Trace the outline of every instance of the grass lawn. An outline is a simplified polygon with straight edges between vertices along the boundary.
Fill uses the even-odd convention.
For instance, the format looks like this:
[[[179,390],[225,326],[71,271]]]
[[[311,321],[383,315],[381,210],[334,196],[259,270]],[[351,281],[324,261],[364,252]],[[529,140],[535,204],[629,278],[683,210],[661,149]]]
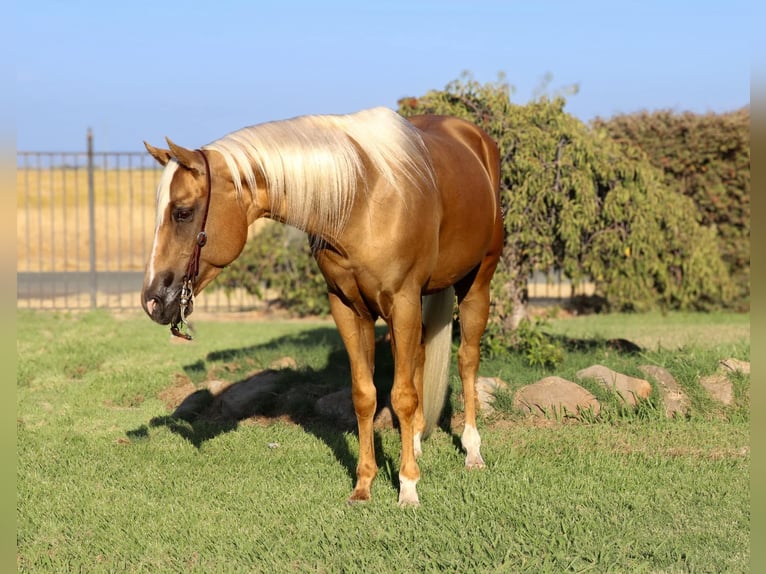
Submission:
[[[580,337],[595,339],[627,338],[644,348],[654,350],[660,348],[673,350],[684,347],[711,348],[723,348],[745,340],[749,341],[750,333],[750,318],[749,314],[675,312],[670,314],[651,312],[650,313],[629,315],[623,314],[584,316],[551,321],[547,328],[548,332],[573,338]]]
[[[580,368],[597,362],[640,377],[639,364],[657,364],[668,368],[691,398],[692,410],[688,419],[665,420],[653,397],[638,412],[626,412],[608,401],[600,416],[588,422],[528,421],[510,409],[510,397],[498,399],[498,413],[480,420],[486,471],[465,472],[457,427],[438,430],[424,444],[419,509],[397,507],[398,432],[384,429],[376,433],[379,470],[370,504],[347,507],[358,449],[356,436],[313,417],[299,396],[349,385],[346,357],[332,323],[317,321],[247,322],[199,321],[193,344],[171,344],[169,333],[138,314],[19,312],[17,319],[17,567],[24,572],[747,572],[750,558],[750,490],[749,376],[735,377],[735,403],[720,407],[697,388],[697,377],[714,372],[719,359],[731,356],[749,361],[749,317],[733,315],[606,316],[551,321],[547,328],[565,340],[586,339],[593,345],[569,348],[554,373],[530,367],[517,355],[483,362],[482,375],[503,377],[512,389],[551,373],[570,378]],[[294,358],[298,366],[281,372],[284,389],[264,415],[232,423],[190,422],[171,418],[166,393],[182,384],[202,389],[208,380],[240,381],[284,355]],[[645,351],[621,355],[602,342],[616,336],[639,342]],[[453,363],[453,389],[446,409],[458,422],[461,409],[456,367]],[[390,374],[390,358],[382,347],[376,376],[383,385]]]

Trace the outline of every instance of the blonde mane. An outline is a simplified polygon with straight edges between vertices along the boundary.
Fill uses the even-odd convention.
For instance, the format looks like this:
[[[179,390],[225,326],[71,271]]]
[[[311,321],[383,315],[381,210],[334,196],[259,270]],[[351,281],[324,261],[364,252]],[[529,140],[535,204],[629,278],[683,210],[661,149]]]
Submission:
[[[241,195],[245,186],[253,193],[256,189],[256,174],[260,173],[265,181],[273,212],[285,203],[285,222],[305,230],[310,220],[319,225],[321,231],[336,235],[345,227],[356,193],[366,191],[371,169],[397,190],[403,190],[409,185],[424,192],[435,189],[435,177],[430,155],[417,130],[408,122],[392,110],[381,107],[346,115],[305,116],[287,120],[256,125],[233,132],[203,147],[221,153],[230,171],[237,193]]]

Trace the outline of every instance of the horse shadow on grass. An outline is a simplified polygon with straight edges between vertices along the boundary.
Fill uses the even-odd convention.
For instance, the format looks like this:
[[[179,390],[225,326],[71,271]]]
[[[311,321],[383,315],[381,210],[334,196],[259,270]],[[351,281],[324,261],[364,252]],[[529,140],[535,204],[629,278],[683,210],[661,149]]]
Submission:
[[[192,383],[182,388],[189,392],[171,414],[152,418],[148,425],[128,432],[128,437],[139,438],[148,436],[149,428],[164,427],[199,448],[206,442],[224,433],[235,431],[240,425],[282,420],[295,423],[327,445],[336,459],[346,470],[353,483],[356,477],[357,456],[350,450],[345,434],[358,432],[350,394],[351,381],[348,357],[336,329],[332,327],[320,327],[296,334],[283,336],[260,345],[211,352],[203,360],[184,366],[186,376],[196,380],[208,378],[209,369],[226,371],[253,357],[267,357],[279,352],[303,356],[311,350],[327,349],[327,357],[321,369],[291,365],[283,368],[268,368],[241,378],[220,390],[203,388],[191,391]],[[385,328],[380,328],[376,342],[376,357],[375,380],[377,392],[377,405],[374,441],[378,468],[398,468],[398,454],[384,451],[379,430],[396,426],[397,422],[389,405],[394,368],[390,344],[385,337]],[[460,438],[451,431],[452,406],[448,395],[439,424],[440,428],[451,435],[456,448],[460,448]],[[391,481],[398,489],[398,474],[392,472]]]

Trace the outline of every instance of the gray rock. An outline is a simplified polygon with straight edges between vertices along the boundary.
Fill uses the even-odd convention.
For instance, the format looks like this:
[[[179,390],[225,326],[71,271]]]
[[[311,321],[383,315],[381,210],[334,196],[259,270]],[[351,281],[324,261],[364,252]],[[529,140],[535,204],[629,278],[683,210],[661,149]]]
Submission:
[[[712,398],[726,406],[731,405],[734,401],[734,393],[733,384],[729,377],[730,374],[735,373],[750,374],[750,362],[740,360],[733,358],[729,358],[720,361],[717,371],[710,375],[700,378],[698,382],[708,393]]]
[[[269,368],[275,370],[288,369],[297,370],[298,366],[296,360],[289,356],[285,356],[280,358],[273,361],[269,366]]]
[[[724,372],[719,371],[711,375],[699,378],[699,383],[708,393],[712,398],[726,406],[731,405],[734,397],[733,392],[733,384]]]
[[[478,402],[478,406],[481,411],[488,414],[494,412],[493,404],[497,390],[507,389],[507,383],[496,377],[478,377],[476,381],[476,391]]]
[[[719,363],[722,368],[728,371],[733,372],[739,372],[745,374],[750,374],[750,362],[740,360],[733,358],[729,358],[723,360]]]
[[[578,372],[575,376],[579,379],[594,379],[608,389],[615,391],[624,403],[635,407],[639,399],[645,399],[651,394],[651,386],[649,382],[643,379],[628,376],[614,371],[602,365],[594,365]]]
[[[374,419],[373,426],[374,430],[387,429],[394,429],[398,423],[396,417],[393,413],[393,411],[389,404],[386,404],[379,410]]]
[[[188,421],[193,421],[202,413],[206,410],[213,401],[213,396],[208,389],[202,389],[194,391],[190,394],[177,406],[172,415],[173,417]]]
[[[657,382],[661,399],[663,403],[666,416],[671,419],[677,412],[681,416],[687,415],[690,409],[690,401],[688,397],[674,378],[666,369],[655,365],[644,365],[639,367],[642,372],[651,377]]]
[[[220,402],[220,411],[222,416],[228,419],[239,420],[249,417],[258,410],[258,404],[270,399],[278,392],[280,373],[272,370],[265,370],[244,381],[230,385],[221,391],[217,398]]]
[[[314,405],[314,412],[331,424],[340,428],[353,429],[357,428],[357,419],[353,404],[351,387],[347,387],[320,397]],[[397,426],[398,422],[390,404],[390,397],[387,397],[384,403],[379,405],[373,423],[374,430],[391,429]]]
[[[353,405],[351,388],[347,387],[323,396],[317,400],[314,407],[315,413],[335,426],[345,428],[354,428],[357,423],[356,415]]]
[[[595,415],[600,412],[600,404],[595,396],[579,385],[557,376],[549,376],[537,382],[519,389],[515,395],[513,401],[514,407],[533,415],[545,414],[562,416],[579,417],[582,411],[591,410]]]
[[[215,380],[211,380],[206,383],[206,387],[213,396],[218,396],[231,386],[231,382],[216,379]]]

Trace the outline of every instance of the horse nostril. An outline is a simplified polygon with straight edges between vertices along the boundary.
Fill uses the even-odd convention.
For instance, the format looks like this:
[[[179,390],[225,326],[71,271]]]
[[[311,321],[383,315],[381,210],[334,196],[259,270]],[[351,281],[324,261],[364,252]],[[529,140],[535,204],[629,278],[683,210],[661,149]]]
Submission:
[[[150,316],[154,316],[154,310],[156,306],[160,305],[160,301],[159,297],[154,296],[156,297],[154,297],[147,301],[147,310]]]

